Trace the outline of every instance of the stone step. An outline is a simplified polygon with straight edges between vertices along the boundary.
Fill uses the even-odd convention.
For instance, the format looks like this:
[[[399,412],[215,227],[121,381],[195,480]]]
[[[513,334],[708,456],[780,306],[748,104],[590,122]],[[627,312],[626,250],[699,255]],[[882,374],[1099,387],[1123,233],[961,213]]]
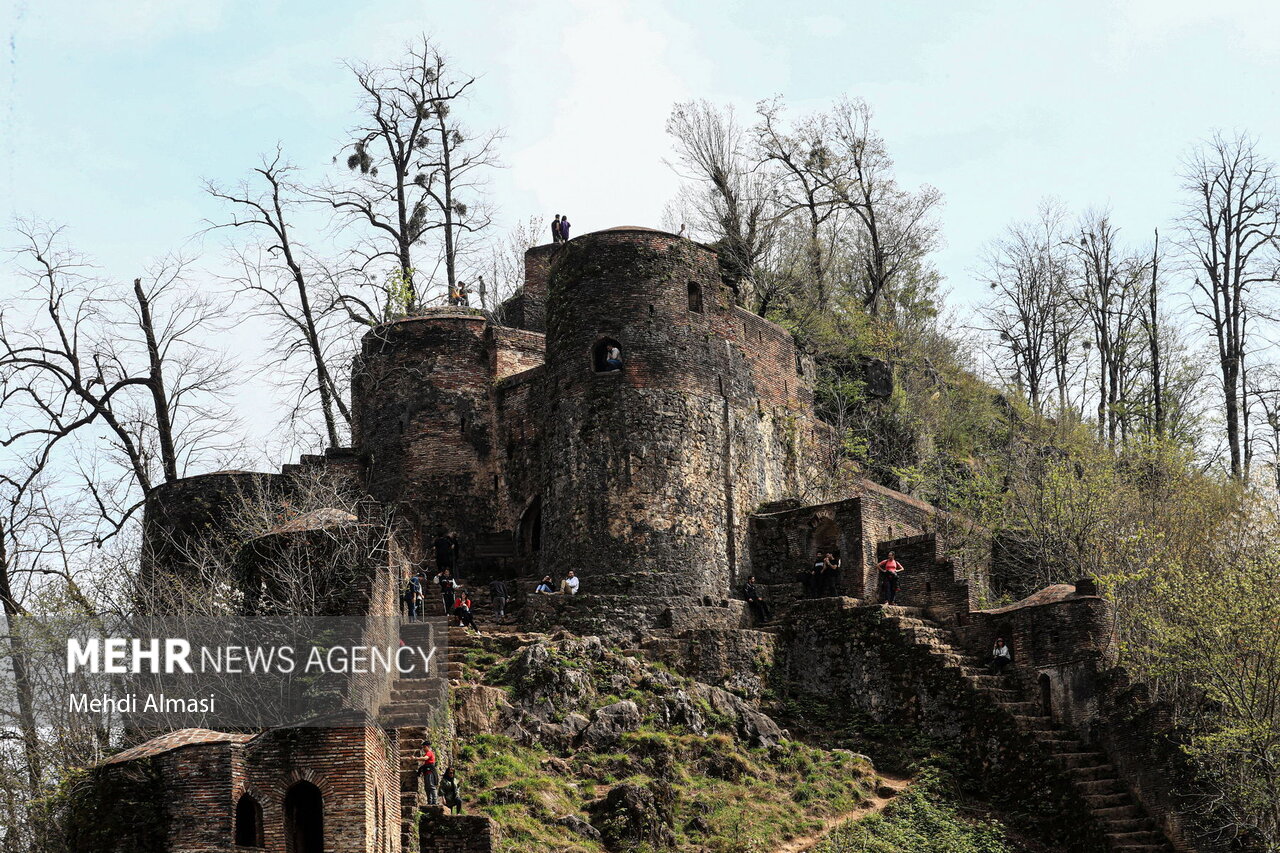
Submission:
[[[1110,781],[1120,785],[1114,766],[1108,764],[1079,767],[1067,768],[1066,772],[1073,781]]]
[[[1032,733],[1034,738],[1048,749],[1058,749],[1065,752],[1083,752],[1087,750],[1084,744],[1080,742],[1073,732],[1063,729],[1050,729],[1048,730],[1037,730]]]
[[[1055,752],[1053,757],[1069,769],[1101,766],[1107,764],[1107,757],[1103,754],[1095,752],[1085,752],[1081,753],[1069,752]]]
[[[1101,820],[1108,821],[1142,821],[1145,817],[1142,811],[1130,801],[1126,804],[1093,809],[1093,814]]]
[[[1117,793],[1095,794],[1084,794],[1083,798],[1092,810],[1096,811],[1129,805],[1133,802],[1127,792],[1119,792]]]
[[[1023,701],[1015,701],[1013,702],[997,702],[998,706],[1011,714],[1026,717],[1037,717],[1040,708],[1038,703]]]
[[[1021,715],[1013,714],[1012,716],[1016,724],[1023,729],[1031,732],[1056,730],[1052,718],[1046,716],[1030,715]]]
[[[1077,790],[1085,797],[1094,796],[1104,796],[1123,795],[1127,800],[1129,795],[1127,790],[1121,781],[1117,778],[1101,778],[1097,779],[1083,778],[1073,778],[1073,783]]]
[[[1108,819],[1100,821],[1105,832],[1111,834],[1128,834],[1147,831],[1151,831],[1153,825],[1144,817],[1125,819]]]
[[[1110,847],[1111,853],[1167,853],[1170,849],[1165,843],[1153,844],[1132,844],[1123,842],[1118,844],[1112,843]]]

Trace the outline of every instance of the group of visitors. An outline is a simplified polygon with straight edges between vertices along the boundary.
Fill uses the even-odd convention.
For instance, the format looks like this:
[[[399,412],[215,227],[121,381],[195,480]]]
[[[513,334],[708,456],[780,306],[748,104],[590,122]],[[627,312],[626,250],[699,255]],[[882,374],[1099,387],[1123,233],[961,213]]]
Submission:
[[[570,223],[567,217],[561,214],[556,214],[551,224],[553,243],[558,244],[564,243],[569,239],[570,229]]]
[[[448,287],[448,305],[455,306],[468,307],[470,292],[467,285],[464,281],[458,281]]]
[[[841,566],[840,549],[831,549],[818,552],[810,568],[800,572],[800,579],[805,597],[812,598],[838,595],[838,579]]]
[[[443,805],[456,815],[462,813],[461,789],[453,767],[446,768],[442,777],[438,772],[438,763],[436,754],[432,748],[429,739],[424,738],[421,747],[422,751],[417,776],[423,779],[428,805],[439,805],[443,800]]]
[[[535,593],[550,595],[554,594],[575,595],[580,591],[580,580],[571,569],[560,583],[558,591],[551,575],[545,575],[535,589]]]

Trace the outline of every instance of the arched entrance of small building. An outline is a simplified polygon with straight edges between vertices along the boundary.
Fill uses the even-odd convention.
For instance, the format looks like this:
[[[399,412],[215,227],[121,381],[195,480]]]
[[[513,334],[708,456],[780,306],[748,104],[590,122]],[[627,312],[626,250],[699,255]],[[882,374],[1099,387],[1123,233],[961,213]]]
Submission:
[[[263,848],[263,825],[262,808],[257,799],[248,794],[243,794],[237,802],[235,816],[234,842],[237,846]]]
[[[291,786],[286,794],[284,802],[286,853],[324,853],[323,830],[323,802],[320,790],[312,782],[300,781]]]

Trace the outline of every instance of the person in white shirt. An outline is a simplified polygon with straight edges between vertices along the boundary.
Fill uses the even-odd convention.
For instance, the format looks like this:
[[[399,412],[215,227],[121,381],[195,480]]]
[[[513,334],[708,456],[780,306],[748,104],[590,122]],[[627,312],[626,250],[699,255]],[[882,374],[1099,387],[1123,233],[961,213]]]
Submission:
[[[569,571],[566,577],[561,584],[560,590],[562,594],[572,595],[576,595],[579,589],[580,582],[573,571]]]
[[[997,638],[992,649],[992,656],[990,661],[988,667],[992,674],[998,675],[1002,673],[1005,667],[1012,663],[1010,650],[1002,638]]]

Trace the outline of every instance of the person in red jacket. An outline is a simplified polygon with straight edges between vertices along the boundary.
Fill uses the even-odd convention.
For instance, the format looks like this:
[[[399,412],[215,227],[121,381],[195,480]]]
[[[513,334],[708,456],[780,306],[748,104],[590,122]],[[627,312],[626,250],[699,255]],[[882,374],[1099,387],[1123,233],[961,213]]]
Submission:
[[[424,780],[428,804],[433,805],[438,804],[438,796],[439,778],[437,768],[437,757],[428,740],[424,739],[422,743],[422,753],[418,773]]]
[[[895,604],[899,586],[898,574],[903,570],[903,565],[896,560],[894,552],[890,551],[886,560],[880,562],[879,567],[881,575],[881,603],[891,605]]]

